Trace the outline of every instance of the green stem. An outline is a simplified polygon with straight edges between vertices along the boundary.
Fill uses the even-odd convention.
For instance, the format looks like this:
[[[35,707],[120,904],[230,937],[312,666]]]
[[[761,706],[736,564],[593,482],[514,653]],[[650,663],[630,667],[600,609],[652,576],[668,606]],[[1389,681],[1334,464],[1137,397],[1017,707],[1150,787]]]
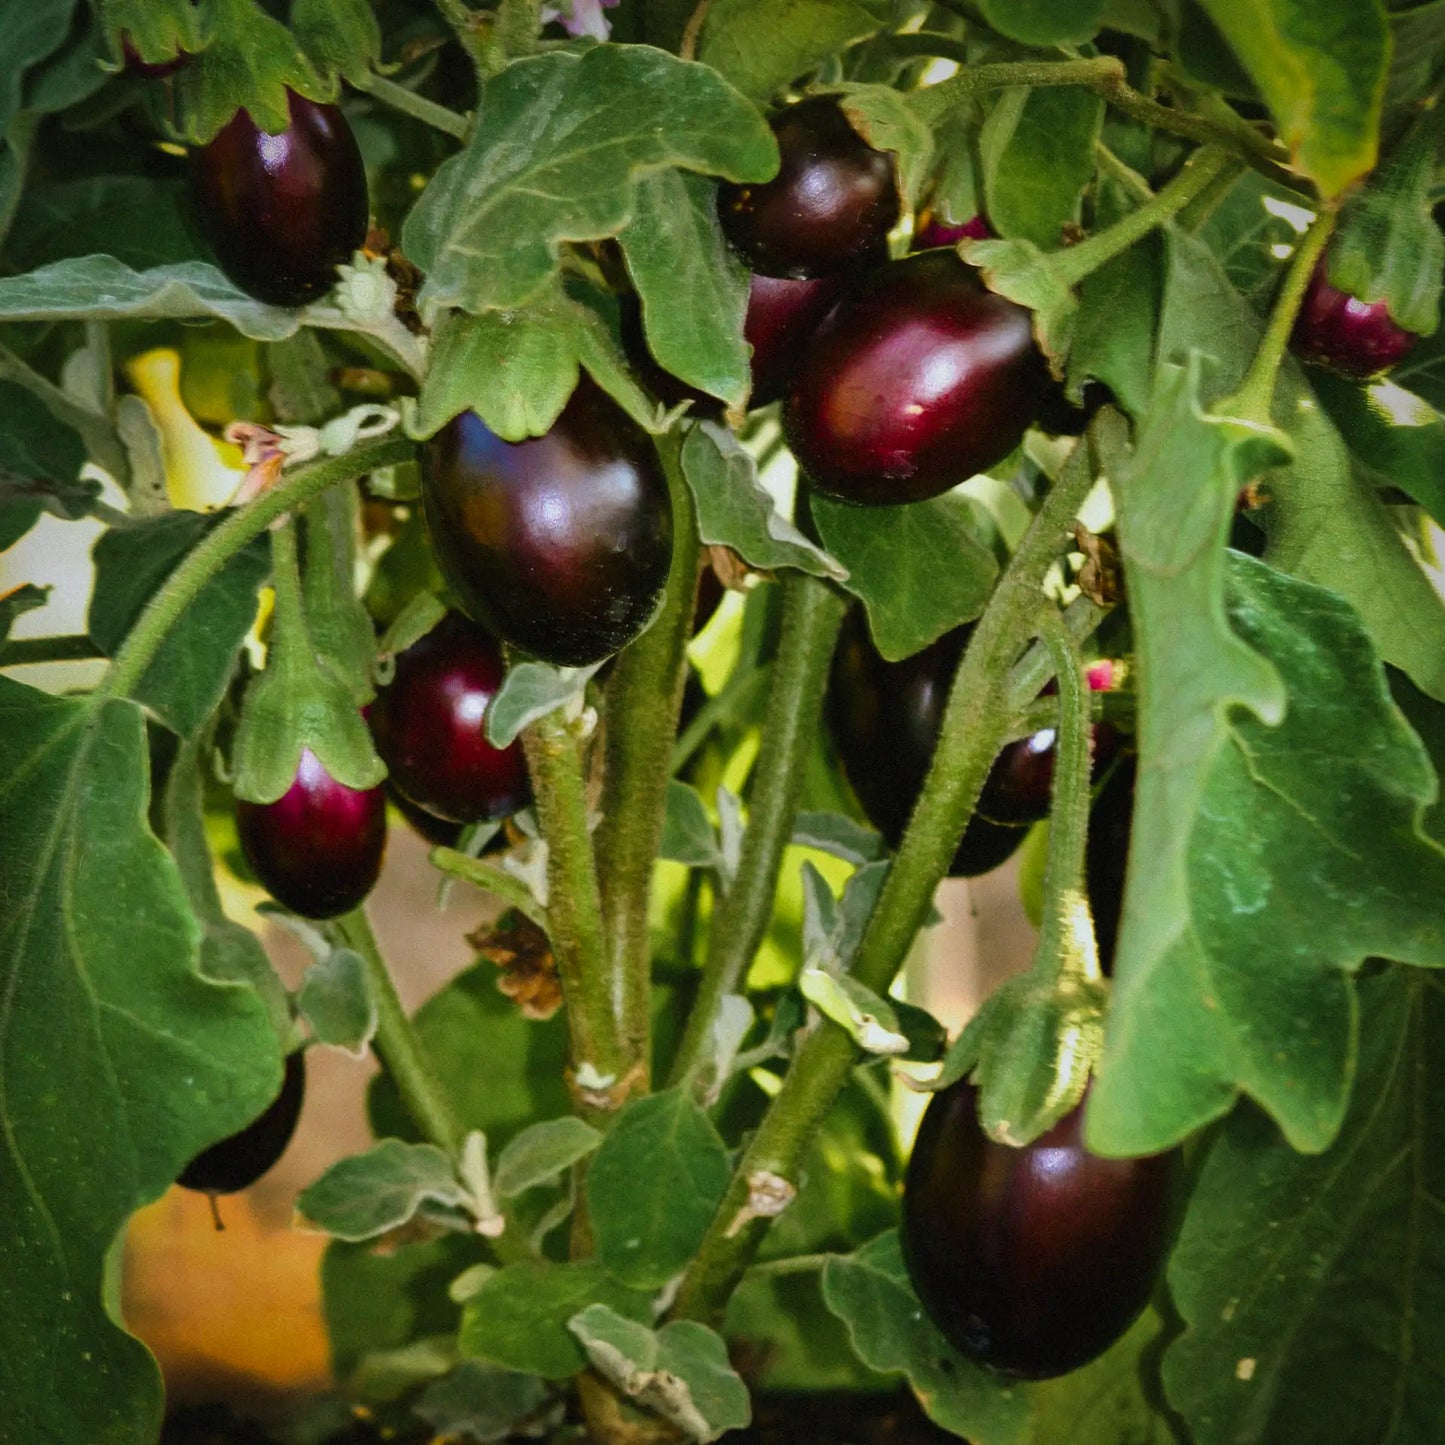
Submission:
[[[295,662],[309,662],[313,656],[306,616],[300,570],[296,519],[292,516],[271,530],[272,584],[275,596],[272,646],[279,657],[284,652]]]
[[[831,657],[846,608],[844,597],[828,584],[801,572],[785,574],[780,638],[762,729],[762,742],[749,794],[748,819],[736,876],[714,912],[702,977],[673,1069],[671,1082],[704,1093],[714,1081],[710,1076],[712,1033],[723,998],[736,991],[760,944],[771,916],[783,852],[790,838],[802,788],[807,756],[817,739]]]
[[[440,871],[474,885],[522,913],[545,932],[549,927],[547,911],[540,906],[528,885],[522,880],[486,859],[476,858],[451,848],[438,846],[429,851],[429,861]]]
[[[1045,906],[1034,956],[1034,970],[1060,976],[1066,967],[1079,969],[1083,978],[1098,980],[1100,973],[1090,925],[1087,940],[1079,937],[1088,918],[1084,897],[1085,852],[1090,804],[1091,699],[1076,646],[1061,615],[1048,611],[1040,621],[1039,634],[1053,661],[1058,687],[1058,740],[1043,891]]]
[[[1066,285],[1074,286],[1101,266],[1139,241],[1152,230],[1168,221],[1221,175],[1241,165],[1234,156],[1223,150],[1206,148],[1198,151],[1175,177],[1151,199],[1110,226],[1072,247],[1051,255],[1054,272]]]
[[[935,126],[949,114],[982,93],[1016,86],[1033,87],[1082,86],[1093,88],[1106,83],[1117,83],[1124,75],[1123,63],[1111,56],[1079,60],[1001,62],[968,66],[950,78],[914,93],[910,100],[917,114],[928,124]]]
[[[125,697],[136,687],[170,629],[208,582],[232,556],[269,527],[279,517],[332,486],[348,482],[375,469],[400,463],[412,454],[414,444],[403,437],[387,437],[359,446],[343,456],[318,460],[286,475],[275,487],[242,509],[235,510],[186,556],[144,608],[96,693],[101,697]]]
[[[566,1004],[571,1056],[569,1080],[580,1114],[603,1128],[646,1077],[646,1061],[631,1054],[622,1033],[621,1000],[614,992],[608,966],[608,949],[578,739],[559,709],[530,724],[522,734],[542,835],[548,846],[548,930]]]
[[[623,1038],[629,1055],[649,1067],[651,963],[649,915],[653,874],[663,828],[673,746],[687,671],[685,650],[691,636],[698,587],[699,541],[691,492],[680,472],[676,439],[663,437],[658,443],[669,478],[673,511],[673,559],[661,610],[647,630],[619,654],[606,690],[606,750],[601,824],[597,834],[600,891],[608,935],[608,970],[621,985]]]
[[[671,768],[674,775],[680,772],[716,726],[736,712],[746,712],[767,687],[771,676],[771,662],[730,675],[722,690],[703,705],[678,737],[672,751]]]
[[[407,115],[458,139],[465,140],[472,124],[468,117],[446,108],[383,76],[370,71],[359,83],[358,88],[393,110]]]
[[[854,959],[853,974],[876,992],[886,993],[928,913],[937,883],[944,876],[1008,726],[1011,710],[1005,689],[998,685],[1031,636],[1042,603],[1042,581],[1068,539],[1069,527],[1093,482],[1086,438],[1078,443],[1008,566],[972,636],[952,686],[936,751],[921,795]],[[716,1320],[760,1243],[769,1221],[747,1213],[754,1185],[772,1175],[795,1184],[804,1150],[856,1062],[856,1047],[843,1029],[821,1022],[803,1040],[778,1093],[746,1149],[724,1199],[682,1281],[673,1314],[706,1321]]]
[[[10,639],[0,645],[0,667],[11,667],[38,663],[95,660],[105,655],[88,635],[67,635],[62,636]]]
[[[426,1139],[455,1159],[459,1155],[465,1131],[431,1065],[428,1056],[403,1006],[363,906],[337,919],[338,928],[347,945],[363,959],[368,990],[377,1010],[377,1026],[374,1048],[386,1070],[396,1084],[407,1112]]]
[[[455,33],[463,49],[471,59],[479,81],[483,82],[502,67],[504,58],[492,35],[492,17],[489,13],[475,11],[463,0],[436,0],[438,11]]]
[[[0,344],[0,380],[10,381],[32,394],[54,418],[75,430],[80,435],[90,458],[125,487],[129,478],[129,459],[122,443],[107,417],[75,400],[59,387],[37,372],[7,348]]]
[[[1233,396],[1215,408],[1219,413],[1264,427],[1272,425],[1273,400],[1278,373],[1311,276],[1325,248],[1337,217],[1337,207],[1325,206],[1301,238],[1295,250],[1272,308],[1267,326],[1246,376]]]

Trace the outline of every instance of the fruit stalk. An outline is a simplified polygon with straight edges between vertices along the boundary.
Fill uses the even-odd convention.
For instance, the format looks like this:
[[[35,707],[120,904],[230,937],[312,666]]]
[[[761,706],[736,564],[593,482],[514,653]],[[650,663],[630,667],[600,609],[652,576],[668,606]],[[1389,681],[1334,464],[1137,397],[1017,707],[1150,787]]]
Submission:
[[[335,921],[346,944],[360,956],[364,964],[367,988],[377,1010],[377,1027],[373,1048],[396,1085],[406,1109],[426,1139],[455,1159],[459,1155],[465,1132],[451,1105],[401,1001],[363,905]]]
[[[95,693],[99,697],[124,697],[137,686],[168,632],[206,584],[226,562],[279,517],[332,486],[351,481],[379,468],[395,465],[409,458],[414,445],[404,437],[388,437],[356,447],[340,457],[326,458],[299,468],[255,501],[235,511],[189,553],[147,603]]]
[[[649,912],[654,864],[660,847],[671,761],[686,674],[685,650],[692,632],[700,547],[690,491],[679,472],[676,441],[661,437],[659,448],[668,476],[673,512],[673,557],[661,610],[645,632],[620,652],[606,690],[605,769],[597,847],[600,889],[607,929],[608,967],[622,994],[622,1035],[630,1057],[649,1067],[651,966]],[[645,1075],[638,1088],[648,1087]]]
[[[790,837],[802,789],[806,758],[819,732],[830,661],[846,608],[844,597],[829,584],[803,573],[789,571],[782,582],[783,606],[778,654],[773,662],[759,754],[749,795],[749,817],[735,879],[717,907],[710,929],[707,959],[670,1081],[698,1092],[706,1087],[713,1029],[723,997],[735,992],[765,933],[772,910],[783,851]]]
[[[384,105],[456,138],[464,141],[469,134],[471,122],[468,117],[451,110],[399,84],[373,72],[368,72],[357,87]]]
[[[538,819],[548,850],[547,866],[549,935],[565,1001],[570,1043],[568,1081],[579,1116],[604,1129],[633,1093],[645,1086],[647,1062],[632,1053],[623,1032],[621,991],[615,991],[608,963],[608,946],[581,759],[575,729],[559,709],[530,724],[522,735]]]
[[[1036,627],[1044,578],[1065,543],[1069,526],[1093,483],[1087,437],[1077,444],[996,588],[959,665],[928,777],[855,957],[852,973],[876,992],[886,994],[928,912],[937,883],[945,874],[1012,717],[1011,699],[1001,683]],[[858,1054],[851,1037],[842,1029],[822,1022],[805,1037],[778,1092],[743,1156],[722,1203],[682,1281],[673,1316],[715,1322],[761,1242],[769,1220],[745,1214],[754,1178],[770,1174],[795,1183],[804,1149],[848,1077]]]

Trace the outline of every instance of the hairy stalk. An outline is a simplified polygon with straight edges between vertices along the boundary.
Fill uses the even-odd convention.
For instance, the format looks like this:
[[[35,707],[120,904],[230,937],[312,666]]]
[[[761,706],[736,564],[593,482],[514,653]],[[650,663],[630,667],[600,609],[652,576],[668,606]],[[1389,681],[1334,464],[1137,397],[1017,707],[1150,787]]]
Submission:
[[[854,960],[853,974],[874,991],[885,994],[926,918],[937,883],[944,875],[1009,725],[1012,709],[1003,680],[1031,637],[1041,607],[1043,579],[1067,541],[1068,529],[1093,482],[1087,438],[1080,441],[1011,560],[971,638],[954,681],[930,771]],[[857,1061],[856,1047],[845,1030],[822,1021],[805,1037],[777,1094],[747,1148],[722,1203],[684,1277],[674,1309],[675,1316],[715,1322],[761,1242],[769,1218],[750,1209],[760,1186],[777,1179],[796,1184],[802,1153]]]
[[[1275,387],[1279,370],[1312,273],[1324,251],[1337,219],[1337,206],[1330,205],[1323,208],[1297,245],[1270,313],[1269,320],[1249,369],[1238,390],[1215,409],[1219,412],[1262,427],[1271,426]]]
[[[464,141],[470,130],[469,118],[436,103],[379,74],[370,71],[361,80],[358,87],[384,105],[456,138]]]
[[[722,999],[737,989],[763,937],[771,916],[783,851],[790,837],[802,787],[806,759],[818,733],[831,656],[846,608],[843,596],[829,584],[801,572],[789,572],[784,579],[781,631],[763,723],[761,746],[749,793],[749,817],[735,879],[718,904],[711,923],[707,959],[670,1081],[700,1092],[710,1084],[711,1040]]]
[[[424,1137],[453,1158],[459,1155],[465,1131],[432,1067],[431,1062],[403,1006],[363,905],[337,920],[337,927],[347,945],[363,959],[368,989],[377,1009],[377,1027],[374,1048],[387,1072],[395,1082],[408,1113]]]
[[[622,1003],[621,1027],[628,1055],[650,1069],[650,1011],[651,959],[649,913],[653,872],[662,834],[672,752],[687,671],[685,650],[691,636],[698,583],[699,540],[691,493],[679,470],[677,442],[671,437],[658,439],[672,494],[674,541],[671,568],[662,607],[649,628],[619,655],[606,690],[605,772],[596,850],[607,938],[609,974],[620,983]],[[645,1073],[638,1087],[645,1090],[649,1081]]]
[[[137,686],[167,634],[212,576],[234,555],[281,516],[334,485],[349,482],[375,469],[400,463],[411,455],[414,444],[403,437],[388,437],[358,446],[343,456],[318,460],[284,476],[275,487],[245,507],[234,511],[184,558],[146,605],[96,692],[100,697],[124,697]]]
[[[621,987],[608,968],[608,951],[578,737],[560,709],[532,722],[522,734],[540,828],[548,849],[548,931],[565,1000],[570,1042],[568,1080],[579,1114],[604,1129],[646,1076],[646,1061],[632,1054],[623,1035]]]

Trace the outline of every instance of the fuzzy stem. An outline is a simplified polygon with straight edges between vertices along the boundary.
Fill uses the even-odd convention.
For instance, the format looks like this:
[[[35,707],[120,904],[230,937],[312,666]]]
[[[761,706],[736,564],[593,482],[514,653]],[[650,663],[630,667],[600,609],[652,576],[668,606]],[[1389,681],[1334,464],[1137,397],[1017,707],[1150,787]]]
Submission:
[[[687,670],[685,650],[691,636],[698,585],[699,540],[691,493],[680,473],[676,440],[663,437],[658,444],[669,476],[673,513],[674,555],[661,610],[648,629],[619,655],[606,690],[606,766],[596,850],[602,903],[608,931],[608,969],[621,982],[623,1035],[628,1055],[649,1067],[651,963],[649,912],[653,874],[663,829],[673,747]]]
[[[365,75],[358,87],[384,105],[458,139],[464,140],[470,131],[470,121],[468,117],[446,108],[387,78],[373,72]]]
[[[377,1028],[373,1047],[396,1085],[408,1113],[426,1139],[455,1159],[459,1154],[465,1131],[433,1069],[428,1056],[404,1008],[363,906],[336,920],[343,939],[363,960],[368,990],[377,1008]]]
[[[1274,393],[1279,370],[1311,276],[1326,246],[1337,216],[1337,207],[1327,206],[1321,210],[1296,247],[1270,314],[1267,326],[1245,378],[1233,396],[1216,408],[1219,413],[1261,426],[1271,426]]]
[[[762,939],[771,916],[783,852],[790,838],[801,792],[807,755],[817,738],[831,657],[846,608],[843,596],[827,583],[798,571],[785,575],[780,639],[762,729],[762,742],[749,795],[749,817],[735,879],[715,910],[709,933],[708,953],[699,987],[673,1069],[671,1083],[696,1090],[706,1086],[711,1056],[710,1041],[722,998],[736,990]]]
[[[1104,83],[1116,83],[1124,74],[1122,62],[1110,56],[1079,60],[1001,62],[968,66],[949,78],[915,93],[911,98],[914,109],[925,122],[935,126],[949,114],[982,93],[1016,86],[1033,87],[1080,86],[1095,87]]]
[[[272,584],[275,597],[274,625],[272,631],[272,645],[278,657],[284,652],[293,661],[307,661],[313,656],[306,618],[300,569],[296,519],[288,518],[271,531]]]
[[[277,518],[334,485],[345,483],[376,469],[407,460],[414,448],[407,438],[389,437],[359,446],[343,456],[319,460],[298,469],[248,506],[237,510],[209,533],[180,563],[146,605],[95,694],[101,697],[125,697],[137,686],[168,632],[214,574],[236,553],[267,528]]]
[[[646,1076],[646,1061],[631,1054],[622,1032],[622,994],[608,967],[608,951],[581,759],[575,732],[559,709],[530,724],[522,734],[540,828],[548,848],[548,930],[566,1004],[571,1058],[568,1078],[580,1114],[604,1128]]]
[[[1008,566],[972,636],[951,689],[938,744],[924,787],[854,959],[853,974],[876,992],[885,994],[926,918],[937,883],[944,876],[1008,726],[1011,711],[1005,688],[998,686],[1029,639],[1042,603],[1041,589],[1046,574],[1067,541],[1068,528],[1093,483],[1086,438],[1075,449]],[[722,1203],[681,1283],[674,1315],[715,1322],[761,1242],[768,1220],[745,1215],[755,1179],[770,1174],[796,1184],[803,1151],[848,1077],[858,1052],[845,1030],[822,1022],[805,1037],[777,1094],[747,1148]]]

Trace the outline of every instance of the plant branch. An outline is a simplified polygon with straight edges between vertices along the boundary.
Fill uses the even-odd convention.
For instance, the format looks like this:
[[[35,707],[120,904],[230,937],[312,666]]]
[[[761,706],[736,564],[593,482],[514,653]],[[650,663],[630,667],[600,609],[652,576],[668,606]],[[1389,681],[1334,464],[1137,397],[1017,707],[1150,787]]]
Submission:
[[[430,849],[429,862],[440,871],[478,887],[520,912],[546,932],[549,926],[547,911],[541,906],[525,882],[487,859],[474,857],[449,847],[438,846]]]
[[[663,829],[673,747],[687,670],[685,650],[691,636],[698,586],[699,543],[692,495],[680,472],[676,438],[658,438],[672,497],[674,545],[671,567],[661,609],[647,630],[619,654],[606,690],[605,771],[596,852],[608,947],[608,970],[621,983],[623,1035],[628,1054],[650,1068],[650,1022],[651,958],[649,912],[653,874]]]
[[[384,105],[460,140],[465,140],[469,132],[471,123],[468,117],[451,110],[375,72],[368,72],[357,87]]]
[[[671,768],[674,775],[683,768],[717,725],[736,710],[747,710],[767,686],[771,675],[771,662],[741,672],[735,670],[724,685],[721,691],[704,703],[678,737],[672,751]]]
[[[944,876],[1008,726],[1011,710],[1005,690],[998,686],[1031,637],[1042,604],[1043,579],[1068,540],[1069,527],[1093,482],[1088,440],[1081,438],[1010,562],[971,637],[952,686],[935,754],[924,786],[861,942],[851,971],[865,986],[885,995],[928,913],[937,882]],[[748,1146],[721,1205],[683,1279],[674,1310],[677,1317],[716,1321],[765,1234],[768,1221],[748,1209],[757,1185],[776,1177],[795,1184],[805,1147],[846,1080],[857,1056],[854,1042],[842,1028],[820,1021],[802,1041],[781,1087]]]
[[[916,114],[934,127],[952,112],[983,93],[1016,86],[1033,87],[1084,86],[1096,89],[1100,86],[1118,84],[1124,77],[1124,65],[1113,56],[1077,60],[999,62],[969,66],[947,79],[918,91],[910,99]]]
[[[395,1082],[408,1113],[426,1139],[455,1159],[459,1155],[465,1130],[432,1067],[429,1058],[403,1006],[363,906],[337,919],[337,927],[347,945],[363,959],[368,990],[377,1009],[377,1030],[373,1046],[387,1072]]]
[[[39,663],[94,660],[106,656],[87,634],[10,639],[0,645],[0,666],[5,668]]]
[[[357,447],[342,456],[314,461],[285,476],[268,492],[241,509],[235,510],[185,557],[140,614],[95,695],[103,698],[128,695],[138,684],[170,629],[207,583],[233,555],[268,528],[279,517],[332,486],[348,482],[371,471],[407,460],[415,445],[403,437],[386,437]]]
[[[762,939],[771,916],[783,852],[790,838],[802,788],[806,759],[817,738],[831,657],[846,608],[844,597],[827,583],[798,571],[785,574],[780,639],[762,729],[762,742],[749,794],[748,820],[735,879],[714,911],[705,966],[670,1081],[697,1091],[706,1088],[712,1056],[710,1042],[722,999],[736,990]]]
[[[1278,373],[1311,276],[1333,231],[1338,212],[1336,205],[1327,205],[1321,210],[1296,247],[1271,310],[1268,322],[1249,369],[1238,390],[1216,408],[1216,412],[1264,427],[1272,425],[1273,400]]]
[[[571,1060],[567,1078],[580,1114],[604,1128],[646,1076],[646,1060],[631,1055],[622,1032],[620,989],[615,988],[608,965],[608,949],[578,739],[559,709],[531,723],[522,734],[542,835],[548,847],[548,930],[566,1004]]]

